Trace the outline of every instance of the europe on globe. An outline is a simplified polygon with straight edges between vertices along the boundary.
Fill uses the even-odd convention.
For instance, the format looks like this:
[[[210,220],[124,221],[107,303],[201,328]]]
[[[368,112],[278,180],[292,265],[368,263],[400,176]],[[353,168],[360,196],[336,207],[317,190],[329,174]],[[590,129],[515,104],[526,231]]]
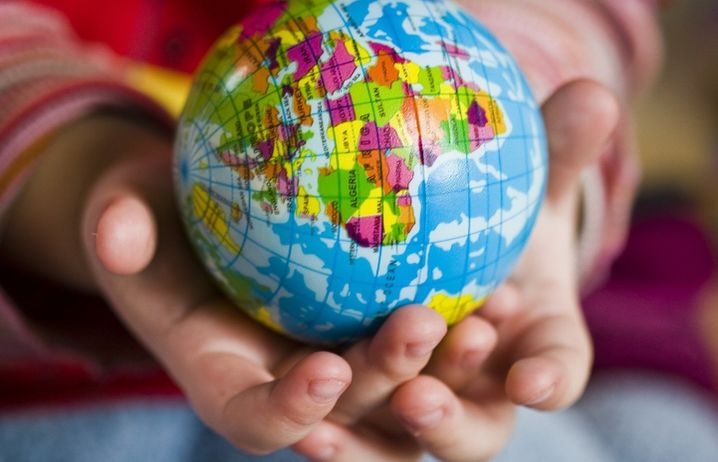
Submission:
[[[513,58],[478,21],[449,0],[291,0],[264,5],[225,34],[214,46],[199,69],[179,124],[176,145],[176,183],[182,217],[198,254],[230,298],[256,320],[295,339],[320,344],[342,344],[370,335],[393,310],[412,303],[427,304],[453,324],[477,308],[509,273],[526,244],[542,201],[547,173],[546,141],[540,110]]]

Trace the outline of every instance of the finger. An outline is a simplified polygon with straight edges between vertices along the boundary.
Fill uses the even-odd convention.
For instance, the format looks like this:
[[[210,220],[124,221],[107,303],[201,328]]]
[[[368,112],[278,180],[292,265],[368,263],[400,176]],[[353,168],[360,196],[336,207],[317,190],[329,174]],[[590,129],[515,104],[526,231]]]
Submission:
[[[96,278],[112,305],[128,326],[162,363],[183,390],[202,419],[218,432],[243,449],[255,452],[264,452],[284,447],[298,440],[330,411],[336,398],[322,397],[338,390],[350,380],[350,370],[345,361],[335,355],[312,355],[300,361],[278,380],[269,372],[294,346],[293,342],[279,338],[246,317],[218,293],[188,247],[175,213],[171,181],[167,175],[170,165],[169,155],[138,159],[112,172],[98,182],[89,199],[85,220],[85,246]],[[151,207],[159,236],[152,261],[140,274],[121,275],[109,271],[96,253],[97,244],[92,238],[109,204],[116,204],[117,197],[138,197]]]
[[[514,403],[544,410],[554,410],[564,408],[574,403],[582,394],[589,377],[592,360],[592,350],[588,334],[580,316],[567,314],[539,318],[533,322],[517,337],[516,351],[520,352],[509,370],[506,381],[506,393]]]
[[[115,198],[99,218],[95,243],[97,257],[107,270],[118,275],[128,275],[137,273],[145,269],[149,264],[154,256],[156,248],[156,225],[154,221],[154,217],[147,204],[139,198],[132,195],[126,195]]]
[[[437,378],[443,382],[452,390],[457,391],[462,389],[467,384],[479,373],[480,367],[493,350],[497,341],[496,331],[490,323],[473,314],[451,328],[446,336],[434,353],[423,373]]]
[[[587,80],[577,80],[563,86],[552,95],[543,106],[543,111],[549,145],[550,158],[549,167],[549,181],[547,189],[547,199],[549,203],[561,203],[571,196],[585,167],[596,160],[609,143],[611,136],[615,133],[620,115],[620,107],[614,95],[600,84]]]
[[[619,252],[626,240],[635,199],[640,183],[640,169],[635,129],[630,118],[624,114],[620,127],[613,139],[612,149],[605,157],[605,163],[610,165],[609,169],[614,176],[613,181],[606,185],[607,189],[604,191],[606,204],[605,208],[608,213],[602,232],[607,254],[614,255]]]
[[[481,403],[460,399],[444,384],[435,378],[422,375],[400,387],[392,397],[391,406],[393,412],[406,428],[428,452],[440,460],[449,461],[473,461],[488,460],[499,452],[507,440],[511,432],[513,420],[513,406],[500,394],[483,396]]]
[[[289,446],[304,438],[331,410],[339,397],[351,382],[351,369],[340,357],[326,352],[317,352],[300,361],[282,378],[273,382],[267,382],[248,388],[232,397],[223,407],[219,422],[215,422],[215,428],[220,428],[228,439],[242,449],[257,454],[267,454]],[[246,374],[241,377],[246,381]]]
[[[399,309],[390,316],[373,338],[359,343],[348,350],[343,356],[352,367],[354,378],[352,385],[343,396],[332,415],[332,419],[345,424],[353,423],[385,402],[389,396],[398,385],[418,375],[428,362],[432,352],[444,336],[447,329],[445,320],[436,312],[426,307],[414,305]]]
[[[236,329],[242,332],[245,346],[242,354],[257,363],[271,367],[289,351],[293,350],[293,343],[272,335],[241,314],[240,310],[224,302],[215,285],[190,248],[177,215],[171,178],[171,148],[158,144],[154,155],[140,156],[114,169],[97,182],[89,197],[83,220],[83,235],[86,254],[95,276],[105,295],[123,320],[158,357],[182,359],[183,354],[165,344],[181,325],[203,325],[202,330],[189,332],[184,340],[187,344],[203,340],[202,334],[210,337],[214,330],[219,341]],[[102,238],[105,232],[98,232],[115,205],[124,201],[136,203],[118,208],[138,211],[140,216],[151,213],[151,217],[143,218],[156,236],[153,255],[151,261],[140,274],[115,274],[103,264],[114,258],[121,258],[122,248],[101,254],[110,246],[97,242],[96,237]]]
[[[326,461],[337,462],[374,461],[409,462],[416,462],[422,453],[421,449],[412,438],[406,437],[388,439],[368,431],[352,431],[345,426],[328,421],[323,421],[312,433],[292,447],[296,452],[314,462],[322,462]]]
[[[508,319],[519,313],[521,309],[521,295],[515,284],[509,279],[501,284],[490,296],[485,303],[477,313],[480,316],[495,325]]]
[[[266,454],[289,446],[302,438],[331,411],[340,395],[351,382],[351,368],[340,356],[326,352],[317,352],[300,359],[278,379],[268,372],[262,351],[255,352],[252,346],[266,339],[256,339],[267,332],[253,322],[236,316],[236,309],[224,299],[195,307],[192,312],[162,336],[153,341],[161,359],[204,422],[239,448],[255,454]],[[281,351],[287,348],[276,337],[273,342]]]

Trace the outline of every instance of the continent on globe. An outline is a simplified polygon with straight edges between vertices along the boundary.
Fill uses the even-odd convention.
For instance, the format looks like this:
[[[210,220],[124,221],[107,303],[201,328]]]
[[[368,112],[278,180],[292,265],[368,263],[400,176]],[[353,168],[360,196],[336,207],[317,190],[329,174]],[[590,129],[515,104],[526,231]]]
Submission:
[[[450,1],[414,0],[291,0],[267,4],[226,33],[214,46],[199,69],[179,125],[176,147],[176,183],[181,210],[194,247],[226,293],[243,309],[268,327],[303,341],[330,344],[350,342],[371,334],[393,310],[410,303],[427,304],[453,323],[475,310],[509,273],[531,233],[546,183],[546,141],[540,113],[524,78],[511,56],[479,22]]]

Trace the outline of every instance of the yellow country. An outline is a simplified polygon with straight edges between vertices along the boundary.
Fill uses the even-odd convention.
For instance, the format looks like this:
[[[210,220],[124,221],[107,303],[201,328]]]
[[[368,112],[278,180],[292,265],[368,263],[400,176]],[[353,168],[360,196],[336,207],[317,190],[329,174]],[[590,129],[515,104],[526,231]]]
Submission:
[[[412,138],[405,120],[404,113],[401,111],[397,111],[391,118],[389,121],[390,126],[395,130],[403,146],[412,146],[416,143],[412,139]]]
[[[398,63],[394,65],[399,72],[399,77],[405,82],[410,84],[414,84],[419,83],[419,76],[421,69],[418,64],[411,62],[406,63]]]
[[[504,134],[507,129],[503,113],[494,98],[484,92],[480,92],[477,96],[477,100],[480,106],[485,109],[488,120],[492,126],[496,135]]]
[[[431,301],[427,305],[443,316],[449,324],[454,324],[476,309],[484,303],[485,299],[476,300],[472,295],[464,295],[456,297],[449,296],[442,293],[438,293],[432,297]]]
[[[195,217],[202,220],[207,229],[212,232],[221,244],[232,254],[237,254],[240,250],[240,246],[234,242],[230,235],[230,229],[223,211],[220,205],[210,197],[209,193],[201,185],[197,183],[193,185],[191,198],[193,211]]]
[[[388,209],[391,210],[387,207],[383,207],[383,191],[381,187],[371,189],[368,196],[359,207],[353,216],[360,217],[376,216],[381,213],[386,214]]]
[[[318,216],[321,210],[321,205],[319,199],[312,195],[308,194],[306,190],[300,185],[297,197],[297,202],[296,213],[297,217],[307,217],[312,218]]]
[[[329,137],[333,139],[335,143],[335,147],[334,154],[331,159],[331,167],[335,169],[352,170],[356,162],[356,157],[358,150],[361,131],[363,125],[363,121],[351,121],[342,123],[327,131]]]
[[[255,314],[255,319],[267,327],[271,329],[276,332],[280,333],[284,332],[283,328],[273,318],[269,309],[265,307],[260,307]]]

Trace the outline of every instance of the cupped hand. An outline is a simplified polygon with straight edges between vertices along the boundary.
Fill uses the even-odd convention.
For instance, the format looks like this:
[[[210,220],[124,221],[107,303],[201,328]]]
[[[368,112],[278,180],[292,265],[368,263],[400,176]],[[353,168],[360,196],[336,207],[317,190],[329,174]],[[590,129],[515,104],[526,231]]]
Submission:
[[[609,145],[618,127],[621,112],[616,99],[604,86],[583,79],[563,86],[544,106],[544,114],[547,125],[550,155],[550,171],[546,199],[533,235],[513,275],[497,292],[482,311],[482,315],[497,327],[500,340],[493,366],[507,371],[505,391],[513,402],[544,410],[555,410],[568,406],[580,397],[588,379],[592,356],[590,338],[584,323],[579,301],[576,246],[576,230],[581,226],[578,221],[579,177],[584,167],[598,158]]]
[[[8,220],[0,245],[0,255],[5,262],[52,279],[68,287],[100,293],[129,328],[172,375],[202,419],[239,448],[259,455],[287,447],[309,435],[332,410],[338,422],[352,423],[370,410],[384,406],[395,387],[419,374],[447,329],[441,316],[424,307],[407,307],[394,314],[372,339],[361,342],[340,355],[303,346],[264,329],[221,295],[192,251],[179,221],[172,185],[171,135],[127,114],[100,113],[66,126],[42,147],[42,157],[7,216]],[[74,317],[70,306],[64,315]],[[329,445],[318,450],[332,451]],[[335,405],[342,394],[341,406]]]
[[[312,460],[352,461],[357,460],[397,461],[416,460],[424,450],[442,461],[487,461],[502,449],[512,432],[515,406],[520,405],[546,410],[560,409],[571,404],[581,395],[587,381],[592,358],[590,341],[579,306],[576,277],[575,240],[579,178],[584,168],[598,157],[616,129],[619,112],[615,98],[606,88],[589,81],[577,81],[563,85],[545,104],[543,109],[549,141],[550,169],[546,199],[530,241],[513,275],[477,313],[451,328],[420,375],[392,382],[394,388],[383,407],[376,407],[376,399],[369,407],[345,406],[342,397],[328,418],[294,448]],[[358,349],[370,354],[371,343]]]

